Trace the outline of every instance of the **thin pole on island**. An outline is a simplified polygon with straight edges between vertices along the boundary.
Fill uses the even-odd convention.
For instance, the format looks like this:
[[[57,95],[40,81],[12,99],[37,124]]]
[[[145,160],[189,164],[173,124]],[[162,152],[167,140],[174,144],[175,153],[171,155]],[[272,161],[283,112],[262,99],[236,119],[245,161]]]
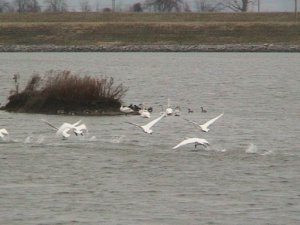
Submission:
[[[19,92],[19,80],[20,76],[18,73],[13,75],[13,79],[15,83],[16,93],[17,95]]]
[[[295,6],[294,10],[295,14],[295,21],[297,24],[298,18],[298,0],[295,0]]]

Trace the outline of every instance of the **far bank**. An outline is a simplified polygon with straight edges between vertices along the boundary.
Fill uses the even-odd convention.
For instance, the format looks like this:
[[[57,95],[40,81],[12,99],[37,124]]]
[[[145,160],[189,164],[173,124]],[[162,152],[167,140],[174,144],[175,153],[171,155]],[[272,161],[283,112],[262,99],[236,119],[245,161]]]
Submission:
[[[286,52],[297,51],[300,41],[300,23],[294,20],[294,14],[290,13],[152,13],[107,13],[64,13],[56,14],[46,13],[10,14],[1,13],[0,18],[0,51],[82,51],[96,51],[100,52],[111,51],[174,51],[178,52],[193,51],[234,51],[238,52],[274,51]]]
[[[264,44],[230,44],[208,45],[119,45],[121,44],[115,45],[0,45],[0,52],[291,52],[300,52],[300,45],[276,44],[270,44],[266,43]]]

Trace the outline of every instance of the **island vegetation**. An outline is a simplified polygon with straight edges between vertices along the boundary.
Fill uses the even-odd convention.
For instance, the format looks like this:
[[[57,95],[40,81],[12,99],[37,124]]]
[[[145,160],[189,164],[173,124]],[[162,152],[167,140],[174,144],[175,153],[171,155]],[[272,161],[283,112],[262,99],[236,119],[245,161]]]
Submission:
[[[8,98],[8,103],[0,109],[12,112],[41,113],[53,114],[90,115],[120,114],[121,99],[123,98],[127,90],[123,85],[124,84],[115,85],[113,78],[101,77],[103,78],[93,77],[88,75],[82,76],[73,73],[69,71],[49,71],[43,76],[37,74],[33,75],[22,92],[13,91]]]

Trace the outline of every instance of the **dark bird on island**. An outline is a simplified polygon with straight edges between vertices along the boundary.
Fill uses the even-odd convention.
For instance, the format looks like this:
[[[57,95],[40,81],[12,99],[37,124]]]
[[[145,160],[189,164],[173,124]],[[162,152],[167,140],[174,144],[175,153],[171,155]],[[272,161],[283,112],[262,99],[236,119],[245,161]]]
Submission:
[[[201,106],[201,111],[202,113],[206,113],[208,111]]]
[[[192,109],[188,108],[188,113],[193,113],[194,111]]]

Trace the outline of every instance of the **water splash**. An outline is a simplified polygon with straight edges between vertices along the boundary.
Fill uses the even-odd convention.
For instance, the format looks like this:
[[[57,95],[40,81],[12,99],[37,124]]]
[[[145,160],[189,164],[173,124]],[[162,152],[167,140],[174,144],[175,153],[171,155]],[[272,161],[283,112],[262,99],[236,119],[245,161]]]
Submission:
[[[26,137],[26,139],[24,141],[25,144],[27,144],[31,143],[32,139],[32,138],[33,137],[30,136]]]
[[[111,143],[115,143],[116,144],[121,143],[125,136],[123,135],[119,136],[117,136],[112,138],[111,141]]]
[[[96,141],[97,140],[96,136],[91,136],[93,137],[89,138],[89,141]]]
[[[221,152],[222,153],[227,152],[227,149],[223,148],[224,149],[216,149],[217,152]]]
[[[45,137],[41,135],[39,136],[38,137],[36,143],[38,144],[42,144],[44,142],[45,138]]]
[[[39,135],[36,140],[35,142],[34,139],[36,139],[32,136],[25,137],[27,138],[24,140],[25,145],[26,144],[34,143],[38,144],[42,144],[44,142],[45,138],[44,136],[40,135]]]
[[[245,152],[250,154],[254,154],[258,152],[257,146],[255,144],[251,143],[250,143]]]

